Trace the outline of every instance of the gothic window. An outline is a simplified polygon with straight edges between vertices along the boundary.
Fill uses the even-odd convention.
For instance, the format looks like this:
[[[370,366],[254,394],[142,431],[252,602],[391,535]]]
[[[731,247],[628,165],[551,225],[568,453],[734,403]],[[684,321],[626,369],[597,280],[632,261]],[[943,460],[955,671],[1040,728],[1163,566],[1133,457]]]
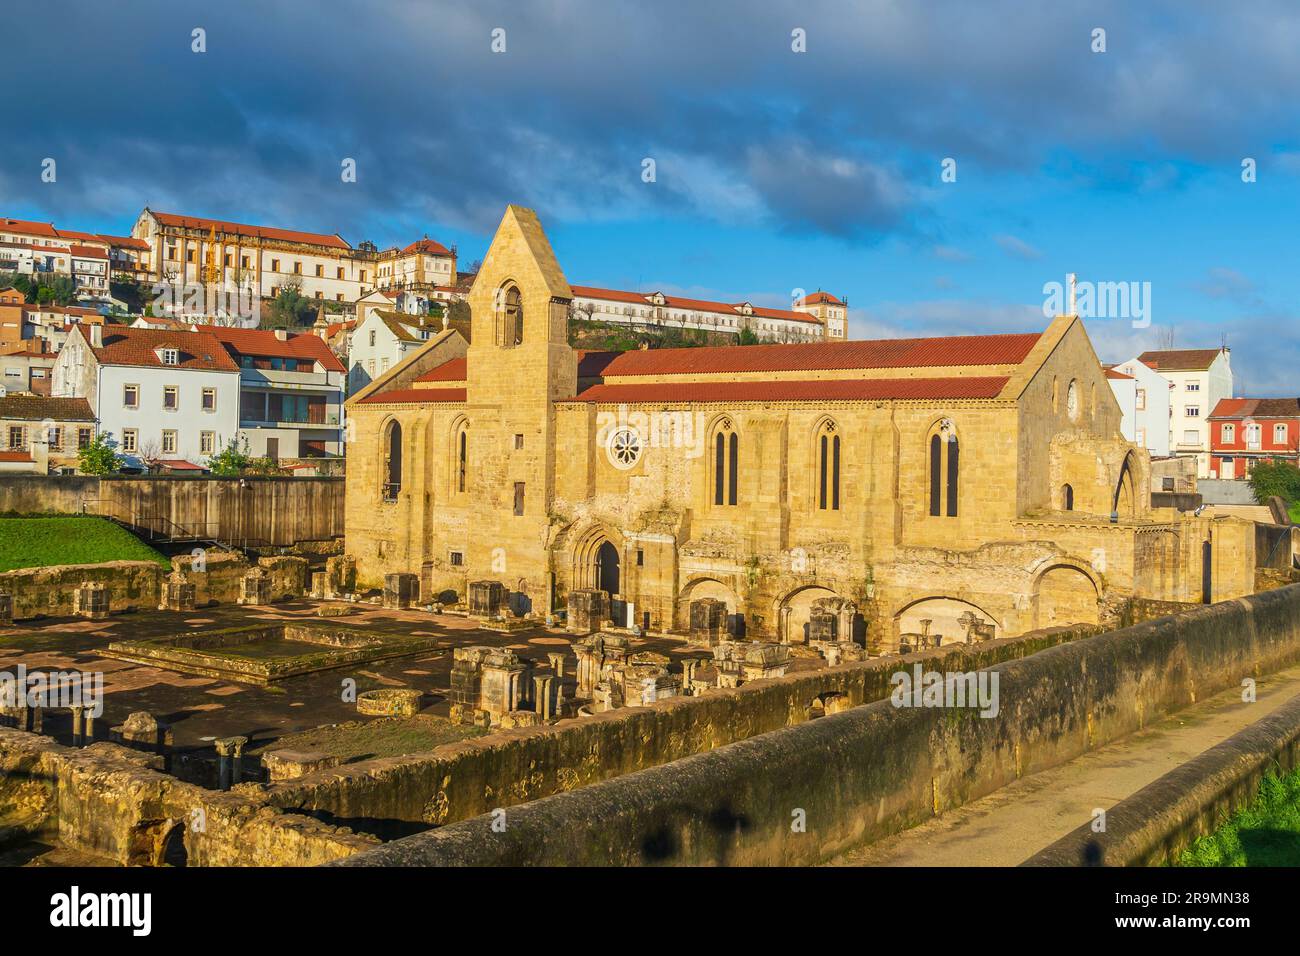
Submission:
[[[496,341],[499,346],[514,347],[522,343],[523,329],[523,313],[521,297],[518,287],[511,282],[497,291],[496,308]]]
[[[451,454],[453,466],[452,477],[452,485],[453,493],[464,493],[467,488],[468,442],[468,423],[462,419],[453,427]]]
[[[929,515],[956,517],[958,513],[959,472],[960,466],[959,453],[960,449],[955,427],[950,420],[945,419],[935,425],[928,440],[929,502]]]
[[[394,421],[389,424],[387,431],[387,440],[385,444],[385,482],[382,490],[384,501],[395,501],[401,488],[402,480],[402,458],[401,427],[398,422]]]
[[[816,450],[818,466],[817,473],[817,506],[819,510],[831,510],[836,511],[840,509],[840,487],[841,444],[836,424],[829,420],[822,424],[817,433]]]
[[[729,419],[723,419],[718,425],[714,441],[714,463],[713,474],[714,494],[713,499],[715,505],[736,505],[738,498],[738,437]]]

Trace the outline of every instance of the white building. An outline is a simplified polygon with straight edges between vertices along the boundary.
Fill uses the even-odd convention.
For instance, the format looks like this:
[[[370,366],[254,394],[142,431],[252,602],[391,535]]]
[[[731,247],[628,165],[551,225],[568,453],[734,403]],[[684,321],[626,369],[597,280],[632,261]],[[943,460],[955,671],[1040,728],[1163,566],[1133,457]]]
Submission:
[[[305,298],[349,304],[376,288],[454,282],[456,274],[456,253],[429,239],[420,240],[401,249],[354,248],[340,236],[157,212],[145,207],[132,229],[132,237],[148,243],[153,280],[187,284],[202,284],[213,278],[220,288],[247,289],[263,298],[275,298],[284,287],[296,282]]]
[[[1216,349],[1192,349],[1147,351],[1136,357],[1136,361],[1143,363],[1170,383],[1169,445],[1171,453],[1177,456],[1194,456],[1197,460],[1197,476],[1203,478],[1210,476],[1210,441],[1208,417],[1221,399],[1233,397],[1233,379],[1230,363],[1230,349],[1223,347]],[[1129,363],[1119,363],[1121,369]]]
[[[642,293],[583,286],[572,286],[574,315],[580,319],[656,329],[667,328],[694,329],[738,335],[747,328],[762,340],[780,342],[814,341],[826,338],[826,332],[822,320],[806,305],[800,310],[786,310],[756,306],[749,302],[730,303],[673,296],[660,292]]]
[[[1106,368],[1106,377],[1123,413],[1121,432],[1126,439],[1149,450],[1152,457],[1158,458],[1170,456],[1169,428],[1171,383],[1135,357],[1127,362]]]
[[[95,412],[101,432],[109,433],[130,465],[140,467],[154,463],[165,467],[203,464],[239,432],[240,368],[215,336],[205,333],[95,325],[74,325],[54,365],[51,393],[57,397],[85,397]]]
[[[350,334],[348,341],[348,395],[353,394],[400,362],[406,355],[424,345],[430,338],[443,330],[442,319],[421,315],[414,315],[368,307],[362,309],[359,305],[359,311],[365,311],[365,318],[358,322]]]

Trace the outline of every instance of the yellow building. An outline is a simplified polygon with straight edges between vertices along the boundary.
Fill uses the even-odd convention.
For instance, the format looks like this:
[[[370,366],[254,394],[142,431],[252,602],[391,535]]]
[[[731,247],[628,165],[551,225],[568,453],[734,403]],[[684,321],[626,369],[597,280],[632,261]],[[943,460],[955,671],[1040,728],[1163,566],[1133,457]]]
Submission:
[[[872,649],[893,649],[904,635],[941,635],[944,641],[1016,634],[1040,625],[1108,620],[1133,596],[1180,601],[1215,600],[1254,590],[1254,525],[1233,518],[1210,521],[1150,507],[1149,457],[1119,435],[1121,413],[1080,320],[1059,316],[1042,333],[579,354],[567,344],[566,318],[572,293],[534,212],[509,206],[471,290],[469,330],[447,329],[348,401],[347,544],[363,584],[377,587],[388,572],[417,573],[426,601],[481,579],[504,583],[517,612],[551,613],[576,588],[604,588],[631,622],[657,630],[685,629],[691,601],[709,596],[727,603],[733,629],[748,636],[803,641],[812,603],[825,599]]]

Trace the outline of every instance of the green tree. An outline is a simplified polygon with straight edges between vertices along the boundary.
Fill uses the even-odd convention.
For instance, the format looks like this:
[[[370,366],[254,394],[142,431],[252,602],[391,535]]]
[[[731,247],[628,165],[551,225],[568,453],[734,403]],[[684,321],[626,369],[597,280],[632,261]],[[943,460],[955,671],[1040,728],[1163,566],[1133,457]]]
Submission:
[[[221,451],[209,457],[208,466],[212,474],[221,477],[237,477],[243,474],[248,467],[251,459],[247,452],[247,443],[245,439],[242,449],[238,443],[233,437]]]
[[[262,328],[276,328],[293,329],[310,323],[317,307],[316,303],[302,295],[300,282],[292,281],[283,286],[273,300],[261,323]]]
[[[1300,469],[1290,463],[1264,461],[1255,465],[1248,479],[1257,502],[1263,503],[1270,497],[1275,495],[1280,497],[1289,504],[1300,502]]]
[[[111,474],[117,471],[120,466],[122,459],[114,450],[117,444],[108,432],[101,432],[84,448],[78,450],[78,469],[82,474],[95,476]]]

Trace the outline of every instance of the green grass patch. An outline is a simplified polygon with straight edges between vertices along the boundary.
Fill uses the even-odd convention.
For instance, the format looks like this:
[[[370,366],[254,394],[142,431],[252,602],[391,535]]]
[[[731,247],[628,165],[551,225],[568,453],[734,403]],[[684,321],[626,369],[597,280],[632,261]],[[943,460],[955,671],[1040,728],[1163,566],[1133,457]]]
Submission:
[[[0,571],[49,566],[98,563],[122,560],[152,561],[164,566],[170,566],[167,559],[124,529],[106,519],[76,516],[72,517],[0,517]]]
[[[1300,501],[1288,504],[1288,514],[1290,519],[1293,524],[1300,524]]]
[[[454,724],[446,718],[422,714],[405,718],[381,718],[366,722],[354,721],[287,735],[252,748],[245,752],[258,757],[265,752],[283,749],[310,752],[320,752],[337,756],[345,763],[380,757],[390,757],[426,752],[438,746],[486,734],[487,730],[473,726]]]
[[[1300,770],[1281,776],[1272,772],[1264,778],[1256,799],[1235,813],[1214,832],[1197,839],[1180,854],[1176,865],[1210,867],[1241,866],[1300,866]]]

